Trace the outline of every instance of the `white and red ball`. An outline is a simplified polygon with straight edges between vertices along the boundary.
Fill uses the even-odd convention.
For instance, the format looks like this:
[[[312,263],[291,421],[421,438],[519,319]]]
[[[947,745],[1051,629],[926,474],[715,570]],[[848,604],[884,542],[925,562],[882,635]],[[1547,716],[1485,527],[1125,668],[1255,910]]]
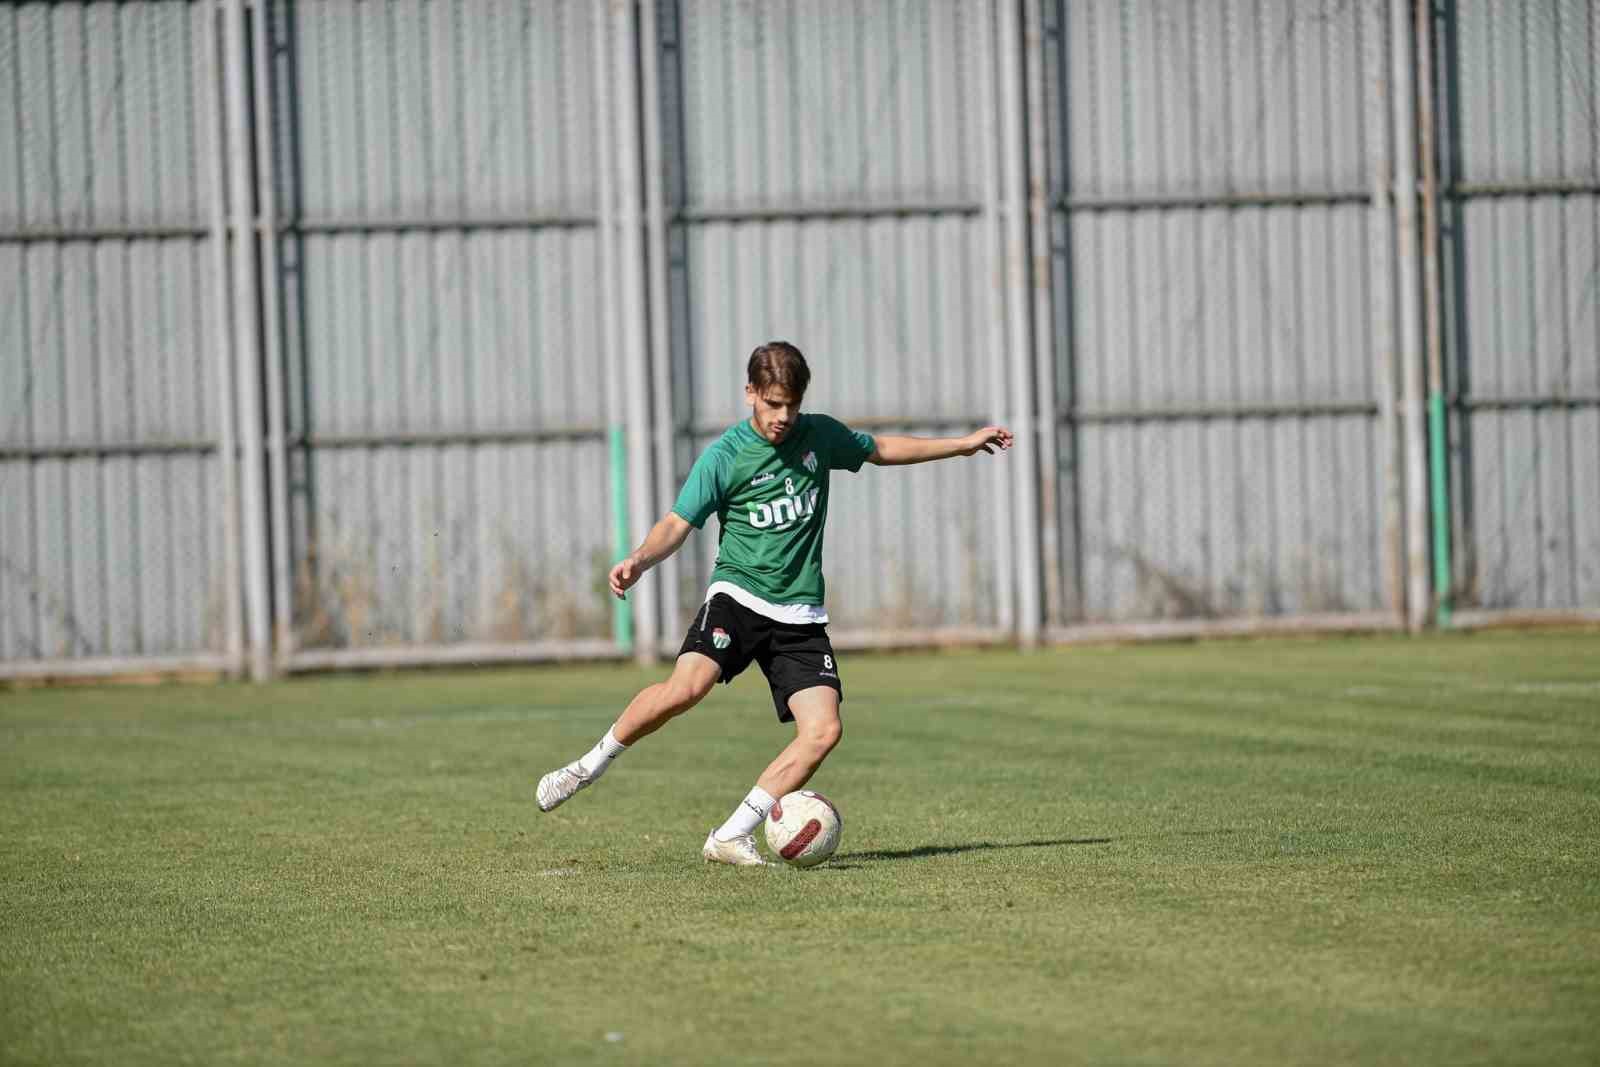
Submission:
[[[811,867],[826,861],[838,847],[843,822],[838,811],[828,799],[812,790],[800,790],[786,794],[773,805],[765,824],[765,835],[771,851],[792,866]]]

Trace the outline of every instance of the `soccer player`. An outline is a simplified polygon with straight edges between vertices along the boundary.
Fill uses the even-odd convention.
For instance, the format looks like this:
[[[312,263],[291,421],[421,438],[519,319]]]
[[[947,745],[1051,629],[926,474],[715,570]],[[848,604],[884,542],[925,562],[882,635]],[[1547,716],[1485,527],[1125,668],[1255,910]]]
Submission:
[[[705,600],[696,612],[669,679],[641,690],[594,748],[576,761],[543,776],[537,787],[538,806],[547,813],[599,779],[618,755],[703,699],[718,680],[728,683],[754,661],[767,677],[779,722],[795,722],[796,734],[724,823],[709,834],[701,851],[705,860],[741,866],[764,865],[752,835],[779,797],[806,784],[841,738],[839,666],[826,631],[822,553],[832,470],[859,471],[863,463],[902,465],[1010,449],[1013,434],[1001,426],[987,426],[959,439],[859,434],[827,415],[800,413],[811,374],[799,349],[779,340],[756,348],[747,363],[746,402],[753,414],[730,428],[697,459],[671,511],[655,525],[640,546],[611,570],[608,584],[619,599],[653,566],[676,551],[714,512],[720,524],[718,552]]]

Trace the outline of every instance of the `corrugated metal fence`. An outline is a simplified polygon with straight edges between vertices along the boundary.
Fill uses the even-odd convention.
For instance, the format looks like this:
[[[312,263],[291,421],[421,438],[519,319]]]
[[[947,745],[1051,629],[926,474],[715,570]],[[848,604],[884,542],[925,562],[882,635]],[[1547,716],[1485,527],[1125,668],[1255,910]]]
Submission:
[[[136,658],[157,667],[177,660],[204,667],[237,666],[240,648],[238,567],[230,560],[238,535],[224,520],[231,508],[222,445],[233,438],[227,371],[219,356],[218,243],[208,214],[217,197],[211,167],[221,157],[218,117],[208,85],[207,21],[200,9],[183,4],[32,5],[0,10],[0,438],[0,672],[19,673],[50,664],[95,671]]]
[[[1600,613],[1600,138],[1596,132],[1600,0],[1503,5],[1405,0],[1173,3],[1150,0],[895,0],[886,3],[557,0],[335,2],[11,4],[0,15],[0,677],[194,668],[254,674],[345,665],[669,652],[702,589],[716,540],[704,533],[618,610],[602,589],[605,571],[665,509],[698,450],[741,414],[743,358],[764,339],[795,340],[816,371],[808,406],[877,430],[946,435],[1001,418],[1020,432],[1014,454],[840,478],[829,545],[830,606],[840,647],[935,640],[1063,640],[1114,633],[1470,623],[1526,612]]]
[[[1447,391],[1451,425],[1451,526],[1460,547],[1452,579],[1461,607],[1476,612],[1563,612],[1600,607],[1600,5],[1582,0],[1507,6],[1476,0],[1449,3],[1442,26],[1440,161],[1445,180],[1441,258],[1446,285]]]
[[[1046,15],[1046,71],[1051,86],[1050,221],[1058,314],[1052,335],[1058,377],[1062,620],[1370,613],[1397,605],[1384,586],[1384,449],[1379,418],[1380,338],[1369,249],[1375,118],[1366,102],[1362,6],[1300,1],[1263,5],[1231,0],[1202,6],[1061,2]]]

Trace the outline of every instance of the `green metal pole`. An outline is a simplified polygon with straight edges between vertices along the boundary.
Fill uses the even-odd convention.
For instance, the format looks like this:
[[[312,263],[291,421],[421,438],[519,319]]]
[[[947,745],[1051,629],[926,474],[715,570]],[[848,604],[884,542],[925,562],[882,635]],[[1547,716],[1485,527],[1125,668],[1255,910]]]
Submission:
[[[1433,578],[1436,626],[1443,628],[1451,624],[1451,586],[1449,476],[1443,358],[1442,289],[1440,274],[1440,230],[1438,220],[1438,178],[1436,153],[1433,48],[1434,6],[1426,0],[1415,0],[1414,8],[1418,94],[1418,151],[1422,168],[1423,280],[1429,395],[1428,401],[1429,481],[1431,491]]]
[[[619,426],[611,426],[609,433],[609,452],[612,507],[614,518],[614,546],[613,561],[620,561],[630,552],[626,467],[625,431]],[[633,631],[630,601],[623,599],[615,601],[613,613],[613,640],[627,653],[633,652]]]
[[[1446,406],[1442,391],[1434,390],[1429,394],[1430,470],[1434,571],[1434,584],[1437,600],[1436,620],[1440,627],[1449,626],[1451,621],[1451,590],[1450,525],[1448,483],[1449,474],[1446,453]]]

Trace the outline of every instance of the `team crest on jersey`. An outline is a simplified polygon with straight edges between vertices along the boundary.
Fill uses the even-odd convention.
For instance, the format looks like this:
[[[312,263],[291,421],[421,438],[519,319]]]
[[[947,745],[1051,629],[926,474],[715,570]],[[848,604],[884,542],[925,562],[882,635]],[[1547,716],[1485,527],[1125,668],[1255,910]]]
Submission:
[[[712,632],[712,641],[715,648],[721,650],[728,648],[731,643],[731,637],[726,631],[719,627],[715,627]]]
[[[818,463],[816,455],[814,451],[808,451],[803,458],[802,462],[804,467],[810,472],[815,473],[817,469]]]

